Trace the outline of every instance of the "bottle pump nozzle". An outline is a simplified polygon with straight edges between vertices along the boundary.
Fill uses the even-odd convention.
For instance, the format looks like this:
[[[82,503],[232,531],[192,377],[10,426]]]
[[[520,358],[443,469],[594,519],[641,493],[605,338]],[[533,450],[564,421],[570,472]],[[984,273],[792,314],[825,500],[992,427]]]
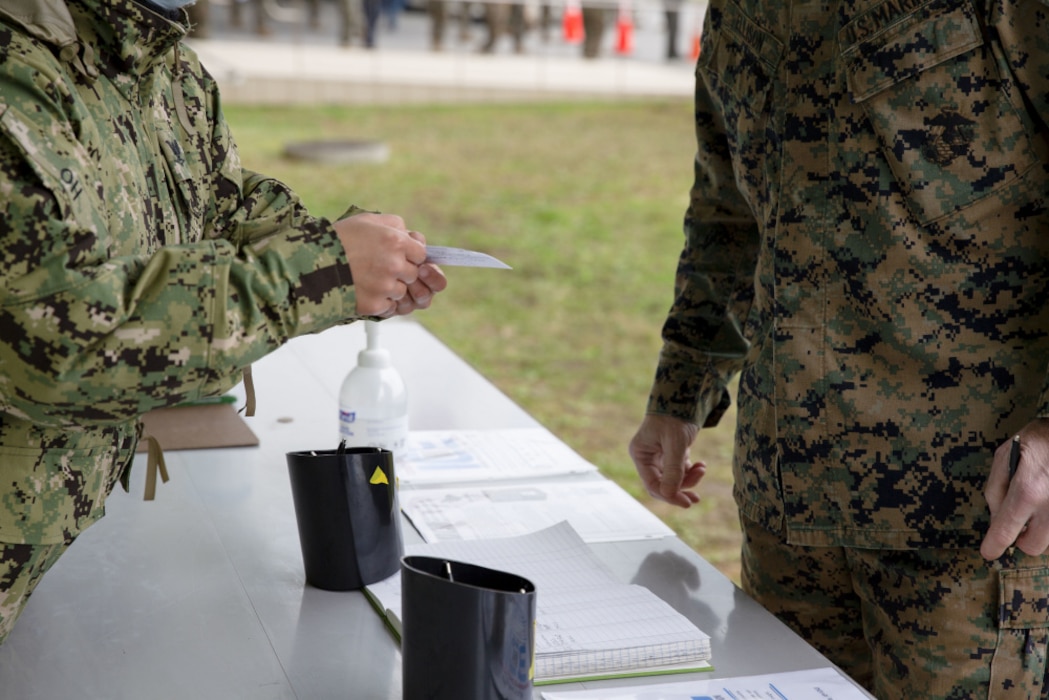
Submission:
[[[368,350],[374,350],[379,349],[378,339],[379,331],[378,322],[373,321],[365,321],[365,326],[367,342],[366,346]]]
[[[379,342],[379,323],[374,321],[365,321],[366,339],[366,348],[358,353],[358,365],[364,367],[384,368],[392,366],[388,351],[380,347]]]

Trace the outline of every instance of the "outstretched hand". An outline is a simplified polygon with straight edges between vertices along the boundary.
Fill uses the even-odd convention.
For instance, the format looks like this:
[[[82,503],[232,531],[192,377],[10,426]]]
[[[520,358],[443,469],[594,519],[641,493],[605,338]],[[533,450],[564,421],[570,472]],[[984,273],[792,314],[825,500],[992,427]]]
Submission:
[[[689,458],[689,450],[699,431],[698,425],[676,418],[659,415],[647,415],[629,445],[629,451],[637,472],[649,494],[660,501],[687,508],[701,499],[694,489],[705,474],[706,466],[703,462],[692,463]]]
[[[418,309],[428,308],[435,294],[446,289],[447,280],[438,266],[426,261],[425,237],[420,232],[408,231],[401,216],[387,214],[360,213],[334,223],[335,230],[346,252],[355,289],[358,315],[386,317],[409,314]]]

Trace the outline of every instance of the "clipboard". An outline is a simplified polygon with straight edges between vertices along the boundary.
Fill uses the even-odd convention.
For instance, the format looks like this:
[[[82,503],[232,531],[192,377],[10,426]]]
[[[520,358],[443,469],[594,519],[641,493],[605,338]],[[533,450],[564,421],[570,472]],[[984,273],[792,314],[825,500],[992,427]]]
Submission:
[[[260,443],[258,438],[239,414],[233,404],[233,396],[228,400],[209,401],[151,410],[142,417],[143,437],[153,436],[164,451],[256,446]],[[142,439],[136,451],[145,453],[148,449],[147,440]]]

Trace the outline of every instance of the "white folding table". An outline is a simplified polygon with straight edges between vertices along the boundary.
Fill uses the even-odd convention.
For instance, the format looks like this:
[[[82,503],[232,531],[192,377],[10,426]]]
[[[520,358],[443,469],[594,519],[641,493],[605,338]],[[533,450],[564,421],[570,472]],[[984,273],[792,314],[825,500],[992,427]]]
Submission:
[[[247,421],[262,443],[257,447],[167,452],[170,482],[159,486],[155,502],[142,502],[143,458],[136,464],[130,495],[117,490],[108,501],[108,516],[85,532],[43,580],[8,642],[0,647],[0,697],[4,700],[244,700],[345,698],[355,700],[394,700],[402,697],[399,645],[360,592],[328,592],[305,585],[285,458],[288,450],[333,448],[337,442],[337,398],[339,386],[365,342],[362,323],[295,340],[254,366],[258,413]],[[676,537],[590,545],[619,578],[649,587],[711,636],[714,670],[695,677],[751,675],[829,666],[830,662],[739,590],[733,583]],[[408,385],[412,429],[494,429],[537,426],[537,422],[415,321],[384,321],[381,337]],[[577,688],[659,682],[648,678],[578,683]],[[418,539],[407,525],[406,537]]]

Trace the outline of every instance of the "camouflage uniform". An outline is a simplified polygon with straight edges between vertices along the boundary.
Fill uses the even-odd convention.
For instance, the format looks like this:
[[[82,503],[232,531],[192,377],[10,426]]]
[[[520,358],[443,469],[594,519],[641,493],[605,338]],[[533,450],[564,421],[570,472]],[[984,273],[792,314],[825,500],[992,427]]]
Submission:
[[[761,526],[792,546],[882,550],[940,551],[946,559],[976,552],[990,520],[982,492],[996,446],[1049,408],[1049,0],[713,0],[708,10],[696,76],[695,114],[698,150],[673,305],[664,326],[664,343],[648,411],[714,425],[728,406],[727,383],[739,372],[734,493],[745,522]],[[1040,572],[1016,592],[1016,604],[1041,612],[1022,619],[1043,629],[1049,625],[1045,558],[1020,557],[1015,565]],[[767,596],[825,595],[815,571],[805,584],[794,570],[795,582]],[[906,629],[908,614],[883,607],[880,612]],[[994,627],[996,616],[984,605],[972,618]],[[986,668],[957,670],[982,675],[974,684],[987,690]],[[761,582],[752,577],[745,584],[761,598]],[[922,665],[921,649],[900,663]],[[947,611],[952,622],[967,614]]]
[[[102,516],[105,497],[130,466],[137,439],[137,417],[148,410],[226,391],[237,382],[243,369],[290,338],[354,319],[356,302],[346,257],[329,220],[311,217],[284,184],[243,169],[221,111],[216,85],[184,43],[185,27],[130,0],[5,0],[0,10],[0,196],[4,211],[0,226],[0,305],[0,642],[5,637],[37,578],[78,533]]]

